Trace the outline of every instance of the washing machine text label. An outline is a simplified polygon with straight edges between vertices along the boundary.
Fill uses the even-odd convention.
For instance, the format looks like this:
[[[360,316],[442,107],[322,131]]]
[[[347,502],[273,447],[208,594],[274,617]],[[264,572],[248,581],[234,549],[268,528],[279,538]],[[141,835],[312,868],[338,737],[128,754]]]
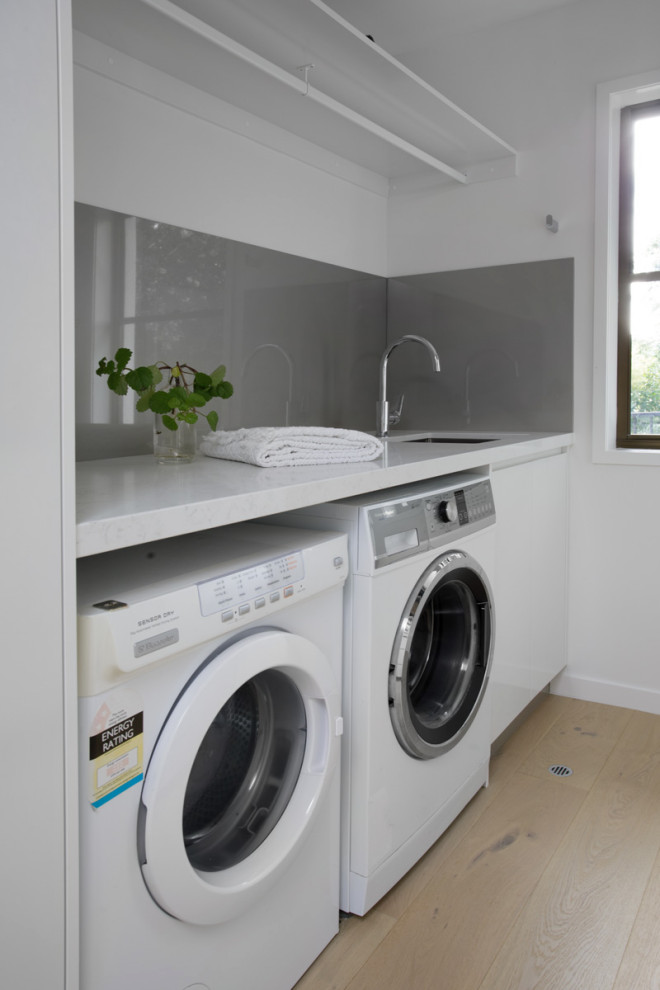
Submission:
[[[133,653],[135,658],[139,659],[166,647],[173,645],[179,642],[179,631],[177,627],[168,631],[152,635],[133,644]],[[175,613],[164,613],[170,615]]]
[[[90,758],[93,759],[130,740],[143,731],[143,713],[139,712],[134,715],[104,730],[100,733],[90,738]]]
[[[89,775],[90,799],[93,807],[99,807],[143,779],[143,726],[144,716],[137,697],[127,690],[121,690],[108,695],[96,712],[89,730]]]
[[[169,610],[143,619],[139,619],[137,623],[138,627],[145,627],[161,620],[171,618],[175,614],[174,610]]]

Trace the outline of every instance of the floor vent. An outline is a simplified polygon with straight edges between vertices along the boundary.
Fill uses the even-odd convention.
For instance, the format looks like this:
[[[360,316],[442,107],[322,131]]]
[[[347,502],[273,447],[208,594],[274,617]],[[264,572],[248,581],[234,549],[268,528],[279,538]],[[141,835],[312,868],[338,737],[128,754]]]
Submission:
[[[564,765],[558,764],[554,764],[548,768],[550,773],[558,777],[564,777],[572,775],[573,772],[572,769]]]

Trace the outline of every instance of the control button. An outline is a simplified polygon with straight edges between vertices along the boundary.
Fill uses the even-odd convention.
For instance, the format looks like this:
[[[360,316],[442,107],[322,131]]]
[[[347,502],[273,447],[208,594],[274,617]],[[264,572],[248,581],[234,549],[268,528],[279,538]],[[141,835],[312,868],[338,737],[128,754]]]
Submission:
[[[266,601],[264,597],[260,597],[255,600],[254,605],[255,609],[259,609],[265,607]]]
[[[242,616],[248,614],[250,611],[250,603],[244,603],[239,606],[238,610],[238,614]]]
[[[223,612],[222,611],[221,620],[224,623],[231,621],[234,617],[234,613],[233,610],[228,610]]]
[[[270,602],[273,603],[278,602],[280,599],[280,591],[270,592]]]
[[[288,598],[292,597],[294,593],[294,589],[293,586],[288,586],[283,589],[283,595],[285,599]]]
[[[339,568],[343,566],[344,562],[344,558],[340,556],[336,556],[333,561],[335,568]]]
[[[438,506],[438,515],[441,521],[448,522],[455,522],[458,517],[458,510],[455,501],[442,500]]]

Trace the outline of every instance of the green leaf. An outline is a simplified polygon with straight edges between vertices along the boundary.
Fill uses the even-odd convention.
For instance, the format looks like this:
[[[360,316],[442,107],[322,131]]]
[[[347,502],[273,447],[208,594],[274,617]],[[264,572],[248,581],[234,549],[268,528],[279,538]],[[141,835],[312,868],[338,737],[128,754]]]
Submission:
[[[136,410],[140,412],[145,412],[151,409],[151,400],[154,394],[153,387],[142,394],[136,403]]]
[[[99,364],[96,370],[96,374],[101,377],[105,374],[109,374],[115,370],[115,365],[113,360],[108,361],[104,356],[99,362]]]
[[[109,375],[107,384],[110,389],[120,396],[126,395],[128,391],[128,386],[123,375],[119,371],[115,371]]]
[[[226,399],[232,396],[234,392],[232,384],[227,381],[216,384],[214,391],[217,396]]]
[[[126,373],[125,378],[128,385],[136,391],[141,392],[150,387],[153,383],[153,376],[151,368],[143,366],[139,367]]]
[[[198,372],[195,377],[194,382],[194,386],[195,390],[200,389],[198,388],[206,389],[212,386],[213,382],[212,377],[206,374]]]
[[[175,405],[179,403],[187,404],[188,394],[186,390],[181,386],[173,386],[167,393],[172,401],[173,399]],[[170,401],[170,408],[174,408]]]
[[[178,426],[177,422],[173,418],[168,415],[164,415],[161,417],[164,426],[171,431],[178,431]]]
[[[152,373],[152,381],[153,385],[157,385],[163,380],[163,376],[162,372],[158,366],[155,364],[149,367]]]
[[[192,407],[196,407],[205,405],[208,400],[205,396],[196,391],[188,394],[188,399],[189,403]]]
[[[219,383],[223,380],[226,373],[226,365],[220,365],[211,373],[211,377],[213,385],[217,385]]]
[[[219,417],[217,411],[211,410],[206,416],[209,426],[212,431],[215,431],[217,428]]]
[[[170,409],[168,393],[161,391],[155,391],[151,396],[149,400],[149,408],[155,413],[160,414],[167,413]]]
[[[188,423],[192,425],[198,421],[198,416],[196,412],[191,410],[178,414],[181,421]]]
[[[127,348],[119,348],[115,354],[115,360],[117,363],[117,369],[122,372],[127,365],[132,355],[132,351]]]

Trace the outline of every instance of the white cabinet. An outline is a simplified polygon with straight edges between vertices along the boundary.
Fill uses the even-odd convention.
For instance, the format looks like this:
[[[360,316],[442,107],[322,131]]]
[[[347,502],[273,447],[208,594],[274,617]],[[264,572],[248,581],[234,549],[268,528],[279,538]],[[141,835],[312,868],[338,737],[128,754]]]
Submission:
[[[491,686],[493,718],[492,739],[497,738],[534,697],[559,673],[566,663],[567,596],[567,454],[563,451],[534,460],[494,467],[492,479],[497,517],[497,560],[495,577],[496,637]]]
[[[4,409],[8,413],[2,439],[3,482],[0,551],[2,562],[2,717],[0,724],[2,763],[2,826],[0,917],[0,986],[75,990],[77,986],[77,916],[75,712],[75,612],[73,457],[73,408],[66,406],[61,378],[73,365],[71,175],[71,59],[66,39],[71,33],[69,0],[4,0],[0,5],[0,126],[3,148],[0,158],[0,180],[3,190],[3,359],[7,370],[3,382]],[[26,399],[25,380],[38,382],[39,400]]]

